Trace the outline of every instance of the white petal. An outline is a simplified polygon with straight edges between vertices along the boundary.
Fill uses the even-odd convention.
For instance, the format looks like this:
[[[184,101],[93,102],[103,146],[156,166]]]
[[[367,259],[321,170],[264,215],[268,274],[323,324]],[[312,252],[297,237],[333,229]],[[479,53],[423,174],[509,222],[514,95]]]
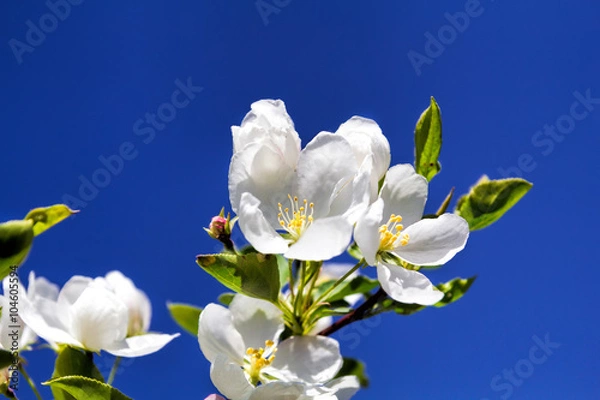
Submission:
[[[283,313],[274,305],[266,301],[249,297],[241,294],[236,294],[229,306],[233,319],[234,326],[241,335],[243,339],[245,346],[255,348],[265,347],[265,340],[271,340],[278,343],[279,335],[283,332],[284,328],[283,319]]]
[[[408,304],[433,305],[442,299],[444,295],[441,291],[437,290],[428,279],[422,274],[416,271],[406,269],[402,267],[380,263],[377,267],[378,280],[386,293],[393,299],[400,302]]]
[[[120,299],[126,304],[129,313],[128,336],[138,335],[147,332],[150,326],[152,311],[150,300],[144,292],[137,288],[131,279],[125,276],[119,271],[111,271],[106,275],[106,279],[119,299]]]
[[[352,234],[352,225],[342,216],[331,217],[315,220],[306,230],[301,236],[297,242],[290,246],[284,256],[289,259],[306,260],[328,260],[344,252],[350,242]]]
[[[198,338],[200,347],[204,355],[209,361],[214,362],[219,354],[226,355],[229,359],[238,363],[238,365],[242,365],[246,348],[245,344],[240,333],[236,330],[232,320],[232,313],[227,309],[211,302],[202,312],[199,319]]]
[[[92,351],[100,351],[125,338],[127,333],[128,313],[127,308],[123,302],[117,298],[115,294],[107,290],[97,286],[89,285],[77,299],[69,311],[71,316],[71,325],[70,330],[73,336],[82,343],[85,349]]]
[[[378,180],[382,178],[389,167],[391,158],[389,143],[376,122],[372,120],[358,116],[354,116],[341,125],[335,133],[344,137],[351,145],[358,164],[359,165],[363,162],[364,158],[371,154],[374,156],[374,174]]]
[[[223,355],[218,355],[211,365],[210,376],[213,383],[218,390],[230,400],[243,400],[252,392],[253,387],[248,381],[242,368],[238,365],[231,362],[228,358]]]
[[[265,374],[268,368],[270,373],[277,377],[281,377],[288,381],[297,381],[311,383],[323,383],[332,379],[337,373],[342,365],[342,357],[340,353],[338,342],[332,338],[321,336],[295,336],[287,339],[279,344],[275,359],[270,367],[264,369]]]
[[[36,278],[34,271],[31,271],[29,275],[29,287],[27,291],[27,295],[33,300],[38,297],[45,298],[55,301],[57,301],[60,290],[59,286],[49,281],[44,277],[40,277]]]
[[[376,265],[376,256],[380,246],[380,236],[379,229],[383,222],[383,214],[384,204],[383,199],[378,199],[368,208],[366,213],[357,221],[354,231],[354,237],[365,259],[369,265]]]
[[[324,385],[326,387],[332,390],[336,395],[338,400],[349,400],[360,388],[360,384],[356,376],[345,376],[340,378],[333,380]]]
[[[391,167],[385,178],[385,181],[381,191],[380,197],[384,199],[385,208],[384,206],[383,216],[386,221],[393,214],[400,215],[403,219],[402,224],[406,227],[420,220],[422,216],[428,193],[428,187],[427,180],[422,176],[416,173],[412,165],[408,164],[402,164]]]
[[[314,219],[329,215],[330,205],[333,201],[336,187],[342,182],[351,181],[358,170],[358,167],[352,158],[347,156],[352,153],[352,149],[347,141],[343,137],[326,132],[320,132],[301,152],[297,168],[297,179],[293,194],[301,200],[306,199],[314,204]]]
[[[277,220],[277,204],[287,201],[287,195],[291,193],[295,166],[289,166],[281,155],[267,145],[260,143],[253,143],[240,152],[235,154],[232,158],[230,165],[228,179],[229,196],[233,211],[238,214],[242,193],[249,192],[261,202],[265,216],[272,226],[276,226]]]
[[[323,330],[327,328],[333,324],[333,317],[329,316],[327,316],[319,319],[318,319],[313,327],[307,334],[308,335],[313,336],[311,335],[316,335]]]
[[[400,258],[414,265],[440,265],[446,263],[457,253],[464,248],[469,235],[469,229],[468,224],[463,218],[453,214],[444,214],[436,219],[424,219],[410,226],[403,232],[409,235],[409,240],[407,245],[397,247],[393,252]]]
[[[284,102],[280,100],[274,100],[266,99],[257,101],[251,105],[251,110],[245,117],[242,122],[240,127],[234,126],[232,130],[234,146],[234,152],[238,152],[251,143],[259,142],[270,141],[273,145],[292,166],[296,165],[300,150],[300,139],[294,128],[293,122],[286,110]]]
[[[166,334],[146,333],[146,334],[139,335],[127,338],[123,341],[112,344],[107,348],[104,348],[107,352],[116,356],[125,357],[138,357],[150,354],[158,351],[175,338],[179,336],[179,334],[174,334],[172,335]]]
[[[373,158],[370,154],[365,159],[359,170],[354,177],[351,182],[347,183],[340,192],[336,194],[330,210],[330,215],[345,215],[350,222],[354,224],[372,202],[372,200],[377,198],[377,191],[378,183],[377,179],[372,172],[373,168]]]
[[[81,276],[76,275],[69,279],[65,284],[60,291],[56,301],[57,307],[57,313],[56,318],[60,319],[63,325],[67,327],[71,327],[70,310],[73,305],[86,288],[92,283],[93,279],[89,277]]]
[[[288,243],[268,222],[265,218],[260,208],[260,201],[250,193],[243,193],[238,214],[239,218],[238,223],[246,239],[257,251],[266,254],[280,254],[285,252],[288,248]]]
[[[299,383],[281,382],[272,382],[262,385],[256,388],[246,400],[309,400],[309,397],[304,396],[305,386]]]
[[[32,304],[28,299],[22,298],[20,302],[20,316],[27,326],[39,336],[49,342],[71,345],[77,347],[83,347],[83,345],[68,332],[67,328],[61,325],[56,317],[57,308],[56,303],[52,303],[55,307],[46,306],[42,310]],[[46,298],[45,302],[49,302]]]

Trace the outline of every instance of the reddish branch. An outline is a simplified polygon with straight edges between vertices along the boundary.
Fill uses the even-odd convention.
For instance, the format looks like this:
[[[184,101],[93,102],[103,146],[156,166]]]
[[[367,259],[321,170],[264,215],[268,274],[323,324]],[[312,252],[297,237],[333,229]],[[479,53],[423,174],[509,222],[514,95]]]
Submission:
[[[384,290],[380,288],[374,295],[370,297],[362,304],[357,308],[348,314],[338,320],[330,326],[318,333],[320,335],[325,336],[329,336],[331,335],[340,329],[354,322],[364,319],[366,313],[370,311],[374,305],[387,296]]]

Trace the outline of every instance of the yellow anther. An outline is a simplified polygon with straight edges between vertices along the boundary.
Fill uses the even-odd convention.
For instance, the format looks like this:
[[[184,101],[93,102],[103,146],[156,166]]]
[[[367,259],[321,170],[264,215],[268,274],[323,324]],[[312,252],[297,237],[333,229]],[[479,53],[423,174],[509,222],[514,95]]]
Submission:
[[[380,242],[379,251],[390,251],[394,250],[397,245],[398,240],[400,240],[400,245],[405,246],[409,240],[409,236],[406,234],[402,234],[401,232],[404,228],[402,224],[398,224],[402,221],[402,217],[399,215],[391,214],[391,215],[387,223],[380,226],[379,230],[380,236]]]
[[[245,359],[245,364],[244,369],[248,375],[250,381],[255,387],[262,381],[261,370],[265,367],[269,366],[274,360],[277,349],[274,342],[271,340],[265,340],[265,348],[254,349],[249,347],[246,351],[247,356]]]
[[[265,345],[266,347],[270,347],[274,346],[274,342],[271,340],[267,340],[266,342],[265,340]]]
[[[306,207],[309,203],[307,199],[303,199],[301,207],[298,201],[298,196],[291,197],[288,193],[288,198],[290,202],[290,206],[283,209],[281,204],[278,204],[279,209],[278,220],[281,227],[289,233],[294,241],[298,240],[304,231],[313,221],[313,211],[314,204],[310,202],[310,212]]]

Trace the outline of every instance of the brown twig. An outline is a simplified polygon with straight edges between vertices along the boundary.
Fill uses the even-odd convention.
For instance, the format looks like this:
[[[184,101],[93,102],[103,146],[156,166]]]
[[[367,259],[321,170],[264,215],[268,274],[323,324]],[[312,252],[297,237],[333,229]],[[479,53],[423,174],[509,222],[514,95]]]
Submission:
[[[331,335],[340,329],[352,323],[363,319],[366,313],[371,310],[373,306],[383,298],[387,296],[386,292],[381,288],[374,294],[370,297],[362,304],[357,308],[351,312],[341,318],[327,328],[318,333],[318,335],[327,336]]]

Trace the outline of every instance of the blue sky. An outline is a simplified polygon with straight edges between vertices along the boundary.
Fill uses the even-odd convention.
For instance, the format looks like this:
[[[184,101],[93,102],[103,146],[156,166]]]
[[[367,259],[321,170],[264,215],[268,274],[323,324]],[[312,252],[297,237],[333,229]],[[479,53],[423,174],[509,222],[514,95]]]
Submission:
[[[61,285],[74,274],[97,276],[119,268],[153,299],[153,330],[178,332],[164,305],[169,300],[204,305],[226,290],[196,267],[194,255],[218,250],[201,228],[228,202],[226,180],[231,147],[230,126],[239,123],[253,101],[263,98],[283,98],[305,144],[320,130],[332,131],[354,114],[376,119],[391,142],[394,163],[413,162],[413,125],[433,94],[442,108],[444,128],[443,169],[430,186],[429,208],[434,211],[452,186],[462,194],[484,173],[493,178],[519,174],[536,185],[520,204],[494,226],[472,234],[466,249],[440,270],[428,274],[434,282],[479,275],[467,297],[444,309],[431,309],[410,317],[385,315],[370,326],[349,327],[337,334],[344,353],[366,360],[372,387],[359,393],[355,399],[592,399],[600,395],[595,292],[600,274],[597,267],[598,179],[597,149],[600,120],[600,58],[598,51],[600,5],[590,0],[575,3],[494,0],[394,2],[267,0],[274,13],[262,16],[254,2],[96,2],[75,0],[69,9],[53,7],[62,18],[47,17],[52,7],[43,2],[4,1],[0,18],[2,88],[0,108],[2,116],[0,221],[22,217],[33,207],[61,202],[66,194],[81,199],[81,182],[96,179],[106,187],[85,192],[80,214],[39,237],[21,274],[31,270]],[[184,335],[158,353],[123,365],[114,385],[133,398],[145,399],[168,393],[173,398],[202,398],[214,390],[208,376],[209,367],[194,338]],[[38,382],[50,378],[52,354],[47,350],[29,354],[30,372]],[[101,175],[102,160],[121,152],[128,158],[109,175]],[[187,97],[171,98],[181,85],[190,87]],[[154,122],[145,115],[159,112],[168,122]],[[48,32],[36,35],[41,23]],[[31,398],[23,387],[21,397]]]

